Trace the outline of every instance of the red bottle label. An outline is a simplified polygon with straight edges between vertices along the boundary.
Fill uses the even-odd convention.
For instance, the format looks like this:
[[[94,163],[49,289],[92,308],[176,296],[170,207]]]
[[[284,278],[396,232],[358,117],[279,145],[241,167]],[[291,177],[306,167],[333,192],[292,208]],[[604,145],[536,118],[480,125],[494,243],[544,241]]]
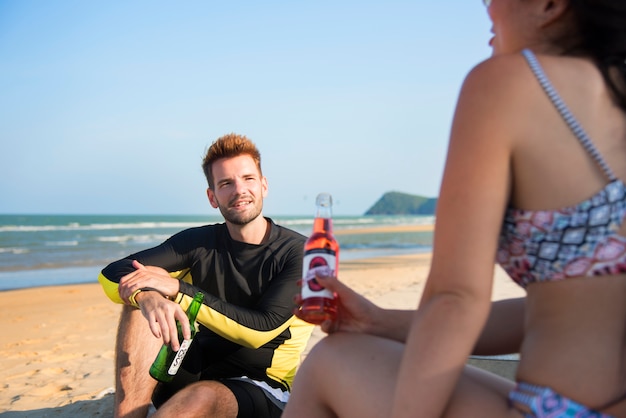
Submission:
[[[335,251],[324,249],[313,249],[305,252],[303,259],[303,282],[301,292],[302,299],[306,299],[312,297],[321,297],[333,299],[333,293],[330,291],[320,286],[315,278],[316,274],[327,276],[336,276],[336,255]]]

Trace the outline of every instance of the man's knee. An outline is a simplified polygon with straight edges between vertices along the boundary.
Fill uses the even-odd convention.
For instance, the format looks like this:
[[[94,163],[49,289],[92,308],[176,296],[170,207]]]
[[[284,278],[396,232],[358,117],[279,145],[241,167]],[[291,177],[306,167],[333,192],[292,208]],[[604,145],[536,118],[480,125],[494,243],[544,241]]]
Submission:
[[[136,346],[136,350],[145,354],[154,352],[154,357],[163,343],[161,339],[154,336],[151,331],[146,320],[140,310],[124,304],[121,312],[116,340],[116,352],[128,351],[132,347]]]
[[[216,381],[200,381],[191,384],[185,387],[178,392],[163,405],[162,410],[165,411],[171,407],[173,409],[184,405],[185,410],[191,414],[191,411],[203,411],[206,415],[213,416],[236,416],[238,408],[236,399],[234,395],[227,387]]]
[[[226,397],[231,397],[235,400],[234,396],[230,390],[219,382],[213,381],[198,381],[181,390],[186,393],[190,400],[195,399],[200,399],[205,406],[216,404]]]
[[[130,326],[136,326],[139,324],[144,324],[147,328],[147,320],[143,316],[140,310],[129,305],[123,305],[120,316],[119,325],[120,329],[126,328]]]

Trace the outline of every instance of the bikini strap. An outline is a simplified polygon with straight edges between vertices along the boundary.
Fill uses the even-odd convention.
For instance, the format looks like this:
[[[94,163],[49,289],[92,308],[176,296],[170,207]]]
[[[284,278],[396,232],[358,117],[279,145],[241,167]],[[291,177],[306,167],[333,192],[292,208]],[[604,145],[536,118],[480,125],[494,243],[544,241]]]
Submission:
[[[529,65],[536,78],[545,92],[568,126],[584,148],[599,166],[609,181],[615,181],[617,178],[602,156],[598,151],[585,131],[566,105],[548,79],[534,54],[528,49],[523,49],[522,53]]]

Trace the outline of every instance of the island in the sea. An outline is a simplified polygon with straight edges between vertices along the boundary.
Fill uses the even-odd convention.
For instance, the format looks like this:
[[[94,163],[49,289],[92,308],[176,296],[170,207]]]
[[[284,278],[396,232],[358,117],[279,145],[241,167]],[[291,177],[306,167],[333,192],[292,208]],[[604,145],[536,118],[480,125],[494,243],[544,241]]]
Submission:
[[[430,198],[418,195],[414,195],[395,191],[391,191],[386,193],[370,208],[365,213],[365,215],[434,215],[437,201],[437,198]]]

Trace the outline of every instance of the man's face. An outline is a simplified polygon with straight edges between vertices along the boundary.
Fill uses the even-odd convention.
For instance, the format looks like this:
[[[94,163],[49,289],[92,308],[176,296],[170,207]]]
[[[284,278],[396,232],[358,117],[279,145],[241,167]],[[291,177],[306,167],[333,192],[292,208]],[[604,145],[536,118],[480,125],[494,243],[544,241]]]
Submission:
[[[261,176],[252,157],[248,155],[241,155],[236,157],[217,160],[212,166],[214,189],[209,189],[207,193],[212,206],[219,209],[226,221],[236,225],[244,225],[256,219],[262,213],[263,199],[267,193],[267,179]]]

